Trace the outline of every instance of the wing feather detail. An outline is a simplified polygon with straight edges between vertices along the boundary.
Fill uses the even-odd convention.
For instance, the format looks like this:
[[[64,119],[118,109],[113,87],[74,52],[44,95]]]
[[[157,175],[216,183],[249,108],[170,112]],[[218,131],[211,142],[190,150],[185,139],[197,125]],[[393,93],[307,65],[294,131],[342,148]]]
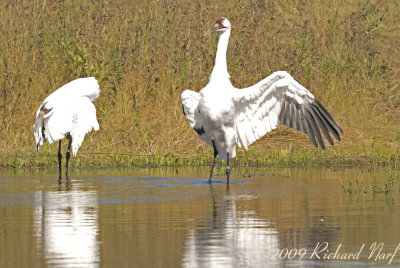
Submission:
[[[202,125],[200,113],[198,107],[200,99],[200,95],[196,92],[190,90],[186,90],[181,93],[181,95],[182,109],[185,116],[189,122],[189,124],[199,135],[203,134],[198,132],[203,132],[205,131],[200,129],[202,129]]]
[[[312,144],[317,147],[325,148],[323,137],[332,145],[334,144],[331,134],[335,139],[340,141],[340,136],[343,132],[339,125],[317,99],[305,88],[296,81],[286,72],[281,71],[272,74],[252,87],[238,90],[235,96],[235,102],[237,111],[236,124],[236,132],[239,146],[243,146],[247,149],[249,145],[266,134],[279,125],[282,124],[307,134]]]
[[[212,142],[210,138],[206,135],[204,130],[200,112],[199,108],[200,94],[196,92],[189,90],[185,90],[181,93],[181,97],[182,109],[184,114],[188,121],[191,128],[195,130],[201,140],[207,143],[212,147]]]
[[[76,156],[78,150],[83,142],[86,135],[93,129],[96,131],[99,130],[99,125],[96,116],[96,110],[94,105],[89,98],[83,97],[76,101],[76,107],[79,107],[79,109],[72,109],[72,127],[70,133],[72,137],[72,151],[74,156]]]

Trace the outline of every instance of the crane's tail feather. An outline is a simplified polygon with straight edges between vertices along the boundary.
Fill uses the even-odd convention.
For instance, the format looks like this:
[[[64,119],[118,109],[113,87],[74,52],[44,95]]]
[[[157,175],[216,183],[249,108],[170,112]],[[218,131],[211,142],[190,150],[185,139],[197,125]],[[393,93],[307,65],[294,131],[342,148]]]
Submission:
[[[34,132],[36,147],[36,152],[38,153],[39,148],[43,143],[45,140],[45,138],[43,134],[43,126],[44,128],[43,116],[38,116],[35,121],[35,123],[33,127],[34,128]]]
[[[99,125],[96,119],[95,117],[91,125],[86,129],[85,130],[81,129],[80,130],[82,131],[71,131],[72,140],[72,144],[71,144],[73,156],[76,157],[77,152],[80,147],[81,146],[86,135],[87,134],[93,129],[96,131],[99,130]]]

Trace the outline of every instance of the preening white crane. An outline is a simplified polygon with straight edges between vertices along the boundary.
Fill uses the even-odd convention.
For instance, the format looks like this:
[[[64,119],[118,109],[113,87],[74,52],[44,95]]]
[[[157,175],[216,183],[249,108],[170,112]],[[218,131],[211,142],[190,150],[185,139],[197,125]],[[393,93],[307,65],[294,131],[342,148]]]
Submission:
[[[61,149],[61,140],[65,137],[69,140],[68,147],[66,154],[66,176],[68,179],[68,164],[70,157],[71,145],[73,155],[75,156],[84,139],[85,135],[93,129],[97,131],[99,127],[96,116],[96,110],[93,103],[98,97],[100,93],[99,85],[94,77],[79,78],[63,86],[48,96],[40,105],[36,113],[36,120],[34,126],[34,134],[36,142],[36,150],[38,151],[40,146],[45,142],[52,143],[59,141],[58,157],[59,169],[59,177],[61,180],[61,162],[62,158]]]
[[[216,31],[221,32],[217,49],[215,64],[209,79],[209,83],[199,93],[189,90],[182,91],[181,98],[183,111],[190,125],[197,133],[200,139],[205,142],[214,149],[214,157],[210,173],[209,182],[210,184],[217,154],[222,159],[227,160],[226,173],[228,187],[230,170],[229,160],[236,157],[236,145],[243,146],[247,149],[249,145],[282,124],[307,134],[313,146],[325,148],[321,130],[329,144],[334,145],[332,137],[340,141],[340,136],[343,132],[339,125],[317,99],[305,88],[284,71],[275,72],[253,86],[239,90],[231,84],[229,75],[227,70],[226,55],[231,29],[231,24],[227,19],[222,17],[216,21],[215,25],[206,34]]]

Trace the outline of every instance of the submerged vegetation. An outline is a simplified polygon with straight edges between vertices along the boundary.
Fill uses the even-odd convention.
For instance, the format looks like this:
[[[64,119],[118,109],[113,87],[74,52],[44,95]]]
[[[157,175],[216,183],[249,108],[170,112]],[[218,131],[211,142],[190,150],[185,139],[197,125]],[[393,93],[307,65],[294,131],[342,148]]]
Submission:
[[[400,193],[400,185],[396,182],[395,184],[395,174],[374,177],[374,173],[370,173],[373,174],[369,177],[361,177],[361,179],[355,178],[353,182],[350,180],[345,184],[342,179],[340,179],[344,192],[352,194],[354,193],[377,194],[383,193],[386,194],[390,194],[396,191]],[[384,181],[381,179],[384,178]]]
[[[236,165],[302,166],[307,165],[398,165],[400,157],[400,56],[400,2],[380,0],[334,1],[215,1],[205,3],[201,1],[88,1],[82,0],[44,1],[1,1],[0,9],[0,166],[16,167],[33,166],[56,166],[57,145],[44,145],[36,156],[32,127],[36,108],[46,96],[64,84],[79,77],[95,76],[102,90],[96,105],[100,131],[89,133],[72,164],[79,167],[88,166],[172,165],[210,164],[213,150],[200,141],[181,113],[180,93],[187,88],[199,91],[206,83],[213,66],[218,36],[203,37],[203,33],[222,15],[232,22],[232,33],[227,58],[233,85],[239,88],[252,85],[276,70],[285,70],[314,94],[332,114],[344,130],[343,140],[325,150],[314,148],[304,134],[283,127],[279,127],[251,146],[249,152],[239,149]]]

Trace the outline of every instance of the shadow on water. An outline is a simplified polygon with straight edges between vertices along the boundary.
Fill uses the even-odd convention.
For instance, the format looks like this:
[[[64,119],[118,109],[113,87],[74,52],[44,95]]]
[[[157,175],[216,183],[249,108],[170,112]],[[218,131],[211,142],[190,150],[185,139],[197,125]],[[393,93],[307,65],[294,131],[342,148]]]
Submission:
[[[236,169],[229,190],[222,174],[217,175],[211,186],[208,182],[208,169],[168,169],[76,170],[70,174],[70,180],[58,181],[56,172],[26,171],[22,174],[0,173],[0,267],[37,266],[78,267],[107,265],[137,267],[250,267],[369,266],[386,266],[389,254],[395,252],[400,240],[398,225],[400,220],[399,193],[381,194],[345,193],[341,182],[355,178],[366,181],[372,176],[376,179],[382,177],[382,182],[394,172],[373,174],[355,169]],[[340,255],[360,252],[357,259],[327,260],[328,253],[336,252]],[[381,256],[376,252],[370,256],[370,247],[375,243],[382,243]],[[395,256],[391,263],[399,266],[400,256]],[[321,252],[313,255],[316,248]]]

